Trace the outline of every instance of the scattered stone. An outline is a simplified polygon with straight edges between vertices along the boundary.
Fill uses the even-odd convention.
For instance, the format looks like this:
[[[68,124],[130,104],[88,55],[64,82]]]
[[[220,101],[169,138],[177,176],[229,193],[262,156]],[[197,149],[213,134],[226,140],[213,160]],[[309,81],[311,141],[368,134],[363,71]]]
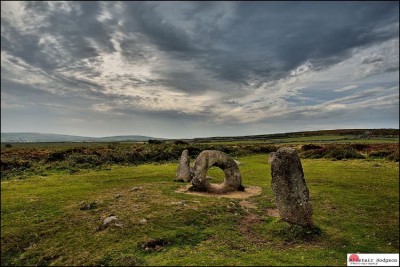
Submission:
[[[117,194],[114,196],[116,200],[117,199],[118,199],[122,197],[122,195],[121,194]]]
[[[146,224],[147,223],[147,219],[141,219],[140,222],[142,224]]]
[[[81,202],[79,203],[80,209],[81,210],[91,210],[97,208],[97,204],[96,202],[92,202],[88,204],[85,202]]]
[[[111,223],[115,221],[118,221],[118,218],[117,217],[112,215],[113,216],[110,216],[106,217],[103,221],[103,226],[107,226]]]
[[[312,215],[312,208],[309,199],[309,191],[305,182],[303,170],[300,159],[295,149],[287,147],[282,147],[276,152],[271,153],[269,160],[271,167],[272,182],[271,183],[272,190],[282,219],[290,223],[305,226],[313,226]]]
[[[235,161],[225,153],[220,151],[214,150],[203,150],[196,159],[194,163],[192,171],[193,171],[192,187],[189,188],[190,191],[205,192],[220,194],[239,190],[243,192],[244,188],[241,183],[242,182],[240,172],[238,167]],[[225,176],[224,182],[218,185],[210,184],[206,176],[208,169],[213,166],[221,168],[224,172]]]
[[[116,216],[112,215],[111,215],[107,217],[103,220],[103,221],[96,229],[96,231],[99,231],[104,229],[111,225],[113,222],[114,224],[115,225],[119,227],[122,227],[122,224],[118,223],[118,218]]]
[[[180,205],[185,206],[186,205],[184,201],[178,201],[176,202],[171,202],[172,205]]]
[[[142,187],[134,187],[133,188],[132,187],[130,191],[132,192],[135,191],[138,191],[142,189]]]
[[[184,150],[181,155],[180,162],[179,166],[178,167],[175,180],[177,181],[184,182],[188,182],[192,179],[191,178],[190,161],[189,154],[188,150]]]

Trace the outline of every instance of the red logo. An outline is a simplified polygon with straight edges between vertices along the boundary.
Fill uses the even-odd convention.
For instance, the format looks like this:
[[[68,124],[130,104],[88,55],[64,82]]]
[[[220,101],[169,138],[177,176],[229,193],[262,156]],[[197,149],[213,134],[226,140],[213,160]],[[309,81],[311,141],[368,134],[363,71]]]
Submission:
[[[352,262],[359,262],[360,260],[359,256],[356,254],[352,254],[351,256],[350,254],[349,261]]]

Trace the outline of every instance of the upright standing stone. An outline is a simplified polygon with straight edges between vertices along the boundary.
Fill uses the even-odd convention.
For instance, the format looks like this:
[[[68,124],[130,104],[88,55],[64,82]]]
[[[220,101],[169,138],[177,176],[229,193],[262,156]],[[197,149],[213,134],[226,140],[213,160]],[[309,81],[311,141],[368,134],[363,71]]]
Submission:
[[[181,155],[180,163],[177,170],[176,179],[178,181],[185,182],[189,182],[191,179],[190,164],[190,160],[188,150],[184,150]]]
[[[282,147],[277,152],[271,153],[269,160],[271,167],[272,182],[271,184],[273,193],[282,219],[290,223],[305,226],[313,226],[312,215],[312,208],[309,202],[309,191],[306,184],[302,167],[301,162],[295,149],[287,147]]]

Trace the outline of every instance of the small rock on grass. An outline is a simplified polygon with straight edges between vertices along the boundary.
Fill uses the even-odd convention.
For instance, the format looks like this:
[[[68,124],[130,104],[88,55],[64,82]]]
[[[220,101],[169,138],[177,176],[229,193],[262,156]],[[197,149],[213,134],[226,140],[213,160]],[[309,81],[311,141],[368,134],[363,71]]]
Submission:
[[[107,226],[111,223],[118,220],[118,219],[117,217],[112,215],[113,216],[110,216],[106,217],[103,221],[103,225],[106,226]]]
[[[132,187],[130,191],[132,192],[135,191],[138,191],[142,189],[142,187],[134,187],[133,188]]]
[[[92,202],[87,204],[86,202],[81,202],[79,203],[80,209],[81,210],[89,210],[97,208],[97,204],[96,202]]]
[[[186,205],[184,201],[177,201],[175,202],[171,202],[172,205],[180,205],[185,206]]]
[[[112,215],[110,215],[103,220],[102,224],[99,225],[96,230],[99,231],[104,229],[111,225],[113,222],[114,224],[115,225],[119,227],[122,227],[122,224],[118,223],[118,218],[116,216]]]
[[[142,219],[141,218],[140,223],[143,224],[147,223],[147,219]]]

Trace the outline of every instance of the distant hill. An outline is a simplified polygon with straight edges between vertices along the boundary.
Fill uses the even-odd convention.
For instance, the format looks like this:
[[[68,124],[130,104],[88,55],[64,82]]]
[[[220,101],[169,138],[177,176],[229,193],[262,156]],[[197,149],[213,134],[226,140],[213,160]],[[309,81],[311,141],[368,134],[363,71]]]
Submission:
[[[156,138],[147,136],[133,135],[128,135],[124,136],[115,136],[103,137],[95,138],[95,141],[102,142],[109,142],[126,141],[148,141],[149,139],[153,139],[162,140],[162,138]]]
[[[55,134],[43,133],[33,133],[27,132],[25,133],[1,133],[1,143],[8,143],[43,142],[106,142],[129,141],[147,141],[150,139],[161,139],[152,137],[136,135],[117,136],[101,137],[91,137],[68,135]]]
[[[191,139],[195,142],[226,141],[256,140],[263,140],[287,138],[295,138],[304,137],[319,136],[330,135],[353,136],[356,138],[399,138],[399,129],[338,129],[336,130],[326,130],[310,131],[296,132],[280,133],[259,135],[237,136],[211,137],[197,138]]]

